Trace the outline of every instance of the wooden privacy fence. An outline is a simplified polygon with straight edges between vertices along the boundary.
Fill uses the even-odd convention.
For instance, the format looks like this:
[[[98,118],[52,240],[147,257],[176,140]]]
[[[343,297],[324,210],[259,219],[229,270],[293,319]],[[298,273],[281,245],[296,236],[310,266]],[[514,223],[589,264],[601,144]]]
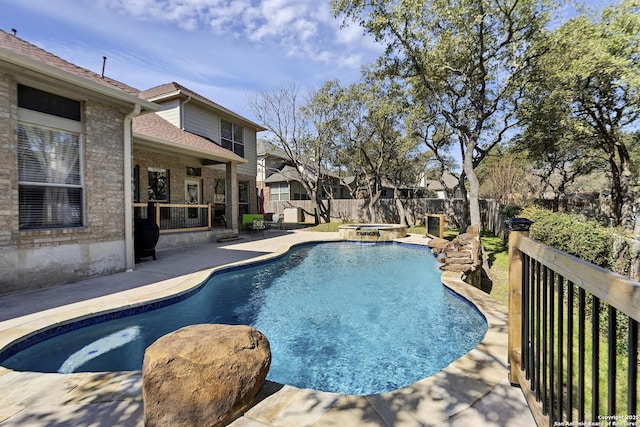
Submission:
[[[530,239],[527,225],[509,233],[509,335],[508,352],[510,382],[522,388],[538,425],[636,425],[638,410],[638,322],[640,318],[640,283],[636,282]]]

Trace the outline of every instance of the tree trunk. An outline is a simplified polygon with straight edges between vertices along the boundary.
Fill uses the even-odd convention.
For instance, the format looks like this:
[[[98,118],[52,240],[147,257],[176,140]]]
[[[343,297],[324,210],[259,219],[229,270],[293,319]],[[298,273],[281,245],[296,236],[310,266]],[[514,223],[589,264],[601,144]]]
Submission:
[[[479,198],[479,191],[480,185],[473,166],[472,151],[473,153],[472,145],[470,144],[465,153],[464,166],[465,175],[469,185],[468,202],[470,218],[470,226],[478,225],[481,230],[481,222]]]
[[[620,158],[620,181],[621,201],[619,223],[624,229],[631,231],[635,228],[634,202],[634,193],[632,190],[632,174],[630,166],[630,157],[625,145],[623,144],[618,144],[618,154]]]
[[[470,215],[469,208],[469,203],[468,194],[465,186],[464,185],[461,187],[462,205],[462,211],[460,221],[460,232],[466,232],[467,227],[470,225],[469,219]]]
[[[370,223],[376,223],[376,216],[374,207],[375,203],[374,198],[370,197],[368,202],[369,220]]]
[[[405,207],[400,197],[399,190],[396,188],[394,188],[394,199],[400,220],[400,224],[403,225],[407,225],[406,216],[406,212]]]

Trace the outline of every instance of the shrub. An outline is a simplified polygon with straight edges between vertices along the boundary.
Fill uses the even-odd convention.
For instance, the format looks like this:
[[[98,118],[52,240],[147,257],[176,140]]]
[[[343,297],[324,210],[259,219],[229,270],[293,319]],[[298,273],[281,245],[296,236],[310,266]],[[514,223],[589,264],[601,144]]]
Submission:
[[[623,274],[628,266],[628,262],[624,263],[619,261],[615,243],[615,229],[605,227],[595,220],[585,220],[582,216],[575,214],[553,212],[542,208],[531,206],[523,210],[520,216],[535,221],[530,230],[530,237],[552,247],[580,258],[598,266]],[[617,349],[620,354],[625,354],[627,347],[626,335],[628,326],[628,319],[622,312],[617,312],[616,319],[617,339]],[[599,321],[601,333],[607,332],[608,318],[608,312],[604,309],[599,312]],[[586,311],[587,318],[591,319],[593,302],[590,298],[587,302]]]
[[[513,218],[519,215],[523,209],[523,208],[517,205],[504,205],[501,210],[501,213],[504,219],[509,219]]]
[[[614,234],[612,229],[604,227],[598,222],[594,220],[584,220],[581,215],[566,213],[558,213],[537,207],[532,206],[525,208],[519,215],[534,221],[530,231],[530,236],[538,241],[607,269],[612,269],[615,257],[612,253]]]

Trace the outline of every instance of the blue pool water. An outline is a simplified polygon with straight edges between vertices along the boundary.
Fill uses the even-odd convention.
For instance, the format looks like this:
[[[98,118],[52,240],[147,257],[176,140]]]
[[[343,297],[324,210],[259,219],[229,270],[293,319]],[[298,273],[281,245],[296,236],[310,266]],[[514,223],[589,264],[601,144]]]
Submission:
[[[428,248],[401,244],[364,244],[340,242],[309,245],[294,248],[286,255],[268,263],[229,270],[214,275],[193,294],[163,308],[143,307],[138,314],[121,317],[116,313],[100,319],[100,323],[82,327],[34,343],[2,361],[2,365],[10,369],[49,372],[119,371],[141,369],[145,348],[161,336],[186,325],[200,323],[249,324],[264,333],[271,344],[272,362],[268,377],[272,381],[304,388],[349,394],[373,394],[397,389],[433,374],[478,345],[486,333],[487,322],[473,305],[442,285],[436,263]]]

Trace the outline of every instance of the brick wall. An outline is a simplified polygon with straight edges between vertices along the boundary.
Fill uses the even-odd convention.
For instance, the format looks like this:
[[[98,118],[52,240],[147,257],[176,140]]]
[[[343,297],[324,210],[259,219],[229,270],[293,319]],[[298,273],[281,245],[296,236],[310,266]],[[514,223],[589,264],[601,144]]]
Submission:
[[[87,213],[87,224],[91,238],[101,240],[122,239],[124,234],[124,115],[112,107],[94,103],[87,103],[85,110],[85,189]]]
[[[8,242],[9,246],[17,245],[22,249],[36,248],[63,243],[84,243],[100,241],[124,240],[124,191],[123,114],[114,108],[89,101],[84,104],[83,122],[84,126],[83,140],[85,216],[85,227],[77,228],[19,231],[17,222],[18,214],[17,159],[12,184],[13,188],[12,213],[12,239]],[[10,137],[15,147],[17,143],[14,131]]]
[[[17,148],[15,142],[15,130],[16,124],[15,119],[17,111],[16,106],[16,98],[17,94],[15,81],[8,75],[0,74],[0,159],[2,159],[2,167],[0,167],[0,248],[10,245],[16,234],[15,231],[18,226],[18,217],[13,213],[17,211],[18,198],[17,183]]]
[[[124,151],[124,111],[92,100],[83,102],[83,129],[82,150],[84,171],[85,227],[39,230],[19,230],[19,211],[18,173],[16,123],[17,113],[17,83],[12,76],[0,73],[0,272],[0,294],[66,283],[97,275],[106,274],[124,270]]]

